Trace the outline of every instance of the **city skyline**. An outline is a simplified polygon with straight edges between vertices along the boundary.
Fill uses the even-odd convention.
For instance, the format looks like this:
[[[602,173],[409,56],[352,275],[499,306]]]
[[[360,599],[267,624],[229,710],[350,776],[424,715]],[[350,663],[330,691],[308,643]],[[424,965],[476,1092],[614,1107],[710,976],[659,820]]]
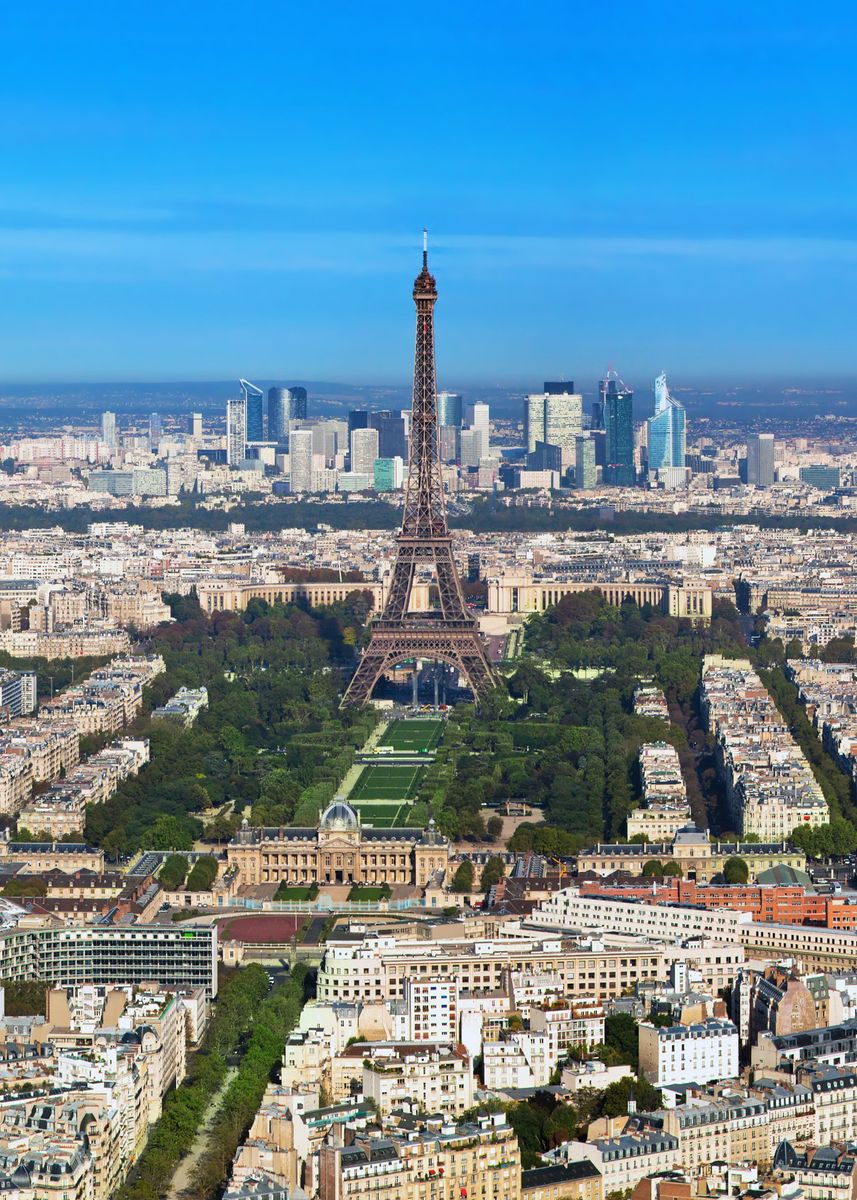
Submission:
[[[33,74],[27,53],[12,54],[5,80],[7,174],[0,211],[8,315],[0,337],[0,374],[6,381],[251,377],[399,382],[409,371],[401,285],[424,223],[430,227],[433,259],[446,280],[441,381],[517,384],[556,375],[567,362],[591,378],[618,361],[627,377],[649,377],[668,362],[673,376],[850,373],[850,299],[855,279],[854,156],[847,153],[854,104],[846,83],[856,28],[852,12],[836,6],[823,27],[792,4],[778,10],[776,27],[761,13],[642,12],[623,2],[600,14],[551,4],[519,26],[445,8],[419,26],[392,10],[372,29],[343,8],[332,22],[263,3],[245,26],[216,5],[200,21],[194,4],[139,31],[130,13],[102,20],[97,4],[73,29],[60,10],[36,32],[29,12],[7,15],[7,40],[24,51],[37,35],[42,69]],[[415,61],[427,63],[432,82],[417,141],[408,96]],[[623,87],[603,88],[605,58],[622,64]],[[254,88],[211,86],[226,75],[257,80]],[[132,68],[116,50],[123,36],[133,40]],[[297,47],[282,87],[282,45]]]

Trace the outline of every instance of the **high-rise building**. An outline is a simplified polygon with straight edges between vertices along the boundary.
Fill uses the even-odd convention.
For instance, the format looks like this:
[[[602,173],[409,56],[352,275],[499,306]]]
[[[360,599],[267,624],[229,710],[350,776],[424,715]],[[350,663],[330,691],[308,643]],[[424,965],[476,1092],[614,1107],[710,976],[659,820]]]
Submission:
[[[774,435],[769,433],[761,433],[747,438],[747,482],[760,488],[769,488],[773,486],[774,480]]]
[[[350,472],[365,474],[371,477],[374,472],[374,461],[379,458],[379,435],[376,429],[367,428],[353,430],[350,439]]]
[[[525,444],[528,453],[535,452],[537,442],[545,442],[545,402],[546,398],[544,394],[531,394],[526,397],[524,405]]]
[[[161,414],[156,412],[151,412],[149,420],[149,438],[150,450],[153,452],[157,451],[161,441],[162,433],[162,421]]]
[[[309,492],[314,490],[313,485],[314,462],[313,447],[313,430],[295,430],[290,435],[289,446],[290,489],[292,493]]]
[[[656,379],[654,387],[655,409],[653,416],[647,421],[648,443],[648,472],[650,477],[663,468],[685,466],[686,440],[686,419],[684,407],[671,396],[667,384],[666,375],[662,372]]]
[[[624,385],[616,373],[611,371],[599,384],[600,408],[606,434],[606,445],[604,471],[604,482],[619,487],[630,487],[635,483],[633,412],[633,392]]]
[[[484,455],[483,451],[484,441],[484,430],[478,427],[464,427],[460,432],[460,462],[462,467],[478,467]]]
[[[246,458],[246,406],[243,398],[227,399],[226,421],[227,429],[227,462],[229,466],[236,467]]]
[[[101,416],[101,439],[104,444],[112,450],[118,449],[118,432],[116,416],[112,411],[104,411]]]
[[[264,394],[262,390],[247,380],[241,378],[240,385],[245,406],[245,438],[247,442],[262,442],[265,436],[264,423]]]
[[[551,471],[562,472],[562,455],[559,447],[537,440],[535,450],[527,454],[526,461],[527,471]]]
[[[397,457],[392,459],[376,458],[374,465],[374,486],[376,491],[383,492],[397,490],[403,486],[404,468],[403,460]]]
[[[307,396],[306,389],[302,387],[283,387],[275,386],[268,389],[268,439],[272,441],[284,441],[289,435],[290,423],[299,420],[305,420],[307,415]]]
[[[349,435],[355,429],[361,429],[369,427],[369,411],[366,409],[354,409],[349,411],[348,416],[348,427]]]
[[[203,419],[201,413],[191,413],[188,419],[188,433],[195,441],[201,441],[203,434]]]
[[[438,423],[439,427],[452,426],[460,428],[463,424],[462,413],[462,398],[460,394],[447,391],[440,391],[437,397]]]
[[[605,418],[603,401],[599,397],[599,400],[593,401],[591,406],[590,429],[597,430],[605,430]]]
[[[405,422],[401,413],[397,413],[387,410],[376,412],[370,412],[368,426],[378,431],[379,439],[379,457],[389,458],[400,457],[404,460],[408,458]]]
[[[595,443],[587,433],[576,437],[575,472],[575,486],[580,489],[593,489],[596,485],[597,479],[595,449]]]
[[[439,445],[441,463],[458,463],[460,454],[460,439],[461,427],[452,424],[439,426]]]
[[[467,405],[466,414],[467,426],[471,429],[479,432],[481,440],[481,447],[480,458],[487,458],[490,451],[490,414],[489,405],[483,402],[476,402]]]
[[[562,467],[564,471],[575,464],[575,439],[583,430],[582,407],[582,395],[574,392],[574,382],[562,383],[545,382],[545,417],[544,440],[549,444],[559,446],[562,454]]]

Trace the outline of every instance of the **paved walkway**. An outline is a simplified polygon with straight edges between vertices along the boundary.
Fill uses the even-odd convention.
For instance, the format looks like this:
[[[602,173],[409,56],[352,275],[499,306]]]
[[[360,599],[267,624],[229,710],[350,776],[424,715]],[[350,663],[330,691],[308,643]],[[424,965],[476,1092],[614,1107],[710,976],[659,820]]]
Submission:
[[[180,1162],[177,1167],[170,1185],[164,1195],[164,1200],[177,1200],[188,1195],[199,1160],[207,1148],[215,1117],[227,1089],[238,1072],[236,1067],[229,1067],[221,1086],[211,1099],[196,1137],[188,1153]]]

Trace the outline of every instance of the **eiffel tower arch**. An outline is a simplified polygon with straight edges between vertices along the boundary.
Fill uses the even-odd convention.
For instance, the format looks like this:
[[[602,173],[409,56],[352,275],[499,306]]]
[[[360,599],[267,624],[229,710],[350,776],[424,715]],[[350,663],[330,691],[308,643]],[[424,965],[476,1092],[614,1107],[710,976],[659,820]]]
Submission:
[[[422,269],[414,282],[413,297],[416,308],[416,334],[409,469],[401,531],[397,534],[397,549],[392,578],[383,612],[372,622],[370,641],[343,696],[342,706],[365,704],[382,674],[404,660],[419,658],[445,662],[459,672],[479,703],[496,683],[496,675],[488,659],[476,620],[464,603],[447,523],[441,473],[437,416],[433,312],[437,297],[436,281],[428,270],[425,232]],[[409,612],[411,592],[418,574],[430,566],[435,572],[440,608],[426,612]]]

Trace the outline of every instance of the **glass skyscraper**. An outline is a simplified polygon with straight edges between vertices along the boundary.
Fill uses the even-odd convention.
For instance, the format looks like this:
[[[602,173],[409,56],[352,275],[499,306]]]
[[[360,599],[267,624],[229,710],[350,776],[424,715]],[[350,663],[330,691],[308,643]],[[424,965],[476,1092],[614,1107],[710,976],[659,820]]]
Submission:
[[[271,387],[268,391],[268,438],[272,441],[282,441],[288,437],[290,422],[307,419],[307,396],[306,389],[302,387]]]
[[[667,384],[666,376],[663,371],[657,378],[654,386],[655,408],[653,416],[648,419],[648,470],[651,476],[661,469],[684,467],[686,448],[686,417],[684,407],[671,396]]]
[[[633,418],[633,391],[627,388],[612,370],[599,384],[599,393],[606,436],[604,475],[605,482],[614,486],[625,487],[633,486],[635,482]]]
[[[445,391],[440,391],[437,396],[438,426],[454,426],[461,428],[463,421],[462,398],[461,394]]]

